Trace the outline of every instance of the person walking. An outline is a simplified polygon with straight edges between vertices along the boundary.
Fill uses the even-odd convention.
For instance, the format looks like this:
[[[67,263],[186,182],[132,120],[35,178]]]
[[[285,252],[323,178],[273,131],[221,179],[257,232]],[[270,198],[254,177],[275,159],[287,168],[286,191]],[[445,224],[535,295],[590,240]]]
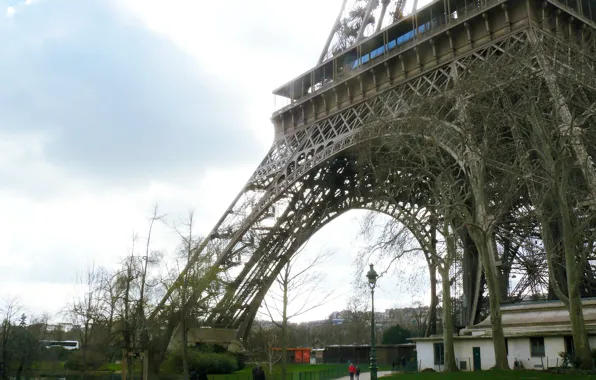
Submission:
[[[197,372],[193,367],[190,371],[189,376],[189,380],[198,380],[198,377]]]
[[[354,378],[356,370],[355,366],[350,361],[350,364],[348,368],[350,380],[354,380]]]
[[[359,366],[356,366],[355,371],[355,380],[359,380],[360,373],[360,369]]]
[[[259,365],[253,369],[254,373],[253,375],[255,380],[266,380],[266,377],[265,372],[262,367],[262,366]]]

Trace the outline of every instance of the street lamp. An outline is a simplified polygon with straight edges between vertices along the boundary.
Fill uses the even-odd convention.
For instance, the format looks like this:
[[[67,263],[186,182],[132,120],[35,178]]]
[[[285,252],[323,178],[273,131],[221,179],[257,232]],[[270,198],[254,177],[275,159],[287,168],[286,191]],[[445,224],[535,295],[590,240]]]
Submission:
[[[368,283],[371,290],[372,303],[371,322],[371,338],[370,361],[370,380],[377,380],[377,373],[376,356],[375,337],[374,300],[374,290],[376,286],[378,275],[374,269],[372,264],[370,264],[370,269],[366,276],[368,279]]]

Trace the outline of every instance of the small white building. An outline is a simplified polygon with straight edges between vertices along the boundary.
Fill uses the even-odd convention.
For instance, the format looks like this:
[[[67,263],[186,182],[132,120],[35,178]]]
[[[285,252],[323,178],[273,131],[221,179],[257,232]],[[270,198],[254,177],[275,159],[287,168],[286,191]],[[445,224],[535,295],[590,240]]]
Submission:
[[[544,301],[540,302],[526,302],[501,307],[502,318],[506,340],[507,353],[510,366],[528,369],[544,369],[558,366],[561,362],[560,352],[573,353],[573,342],[568,311],[560,301]],[[490,317],[479,324],[462,329],[458,336],[454,336],[454,345],[456,362],[461,370],[487,370],[495,365],[495,360]],[[442,334],[425,338],[411,338],[416,344],[418,366],[419,370],[430,368],[441,372],[444,367],[444,348]],[[583,299],[583,312],[591,347],[596,348],[596,299]]]

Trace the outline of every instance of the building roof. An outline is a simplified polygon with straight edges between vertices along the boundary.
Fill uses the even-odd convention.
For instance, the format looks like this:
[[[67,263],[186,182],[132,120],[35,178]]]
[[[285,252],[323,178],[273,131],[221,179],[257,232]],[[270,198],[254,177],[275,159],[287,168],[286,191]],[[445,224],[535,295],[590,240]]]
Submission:
[[[501,311],[504,334],[506,338],[542,336],[552,336],[571,335],[571,328],[569,314],[563,303],[559,301],[535,301],[502,306]],[[490,317],[475,325],[464,328],[453,338],[459,340],[472,339],[492,339],[492,327]],[[590,298],[582,300],[584,320],[589,335],[596,335],[596,299]],[[411,341],[439,341],[443,339],[442,335],[435,335],[430,337],[420,338],[410,338]]]

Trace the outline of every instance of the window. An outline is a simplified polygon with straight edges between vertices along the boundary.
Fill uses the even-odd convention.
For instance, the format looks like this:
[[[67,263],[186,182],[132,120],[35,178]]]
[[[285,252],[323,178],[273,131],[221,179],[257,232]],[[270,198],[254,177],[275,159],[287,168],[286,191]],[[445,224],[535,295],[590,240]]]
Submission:
[[[434,364],[437,365],[444,365],[444,343],[434,343],[433,347],[434,349]]]
[[[572,336],[565,336],[564,339],[565,348],[565,352],[570,355],[575,355],[573,338]]]
[[[544,357],[545,355],[544,337],[539,337],[537,338],[530,338],[531,352],[531,356],[534,357]]]

